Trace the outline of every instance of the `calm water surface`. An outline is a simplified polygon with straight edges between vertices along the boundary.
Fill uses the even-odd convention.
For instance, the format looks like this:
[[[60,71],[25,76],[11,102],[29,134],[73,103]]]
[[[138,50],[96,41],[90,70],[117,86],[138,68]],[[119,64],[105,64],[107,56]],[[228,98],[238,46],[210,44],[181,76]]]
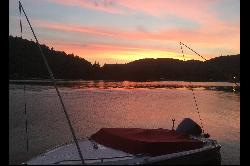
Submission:
[[[190,87],[194,87],[194,92],[197,100],[205,132],[207,132],[222,145],[222,164],[240,164],[240,94],[233,92],[232,83],[216,83],[212,82],[208,83],[200,82],[195,83],[166,81],[158,82],[130,82],[126,81],[122,82],[86,81],[72,81],[74,82],[64,83],[59,87],[61,93],[78,138],[89,136],[103,127],[128,127],[151,128],[172,128],[172,117],[175,121],[177,126],[183,118],[187,117],[191,118],[200,124],[198,116]],[[59,144],[63,144],[72,141],[72,137],[55,90],[52,86],[35,84],[29,85],[26,84],[25,99],[24,97],[24,85],[11,83],[9,87],[9,155],[10,163],[19,164]],[[26,149],[25,118],[24,109],[25,101],[27,105],[28,125],[29,149],[28,153]]]

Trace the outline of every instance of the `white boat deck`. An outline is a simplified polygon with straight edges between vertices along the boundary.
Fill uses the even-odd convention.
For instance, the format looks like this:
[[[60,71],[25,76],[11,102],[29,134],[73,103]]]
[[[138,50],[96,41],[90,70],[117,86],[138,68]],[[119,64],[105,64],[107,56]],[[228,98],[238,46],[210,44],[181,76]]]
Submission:
[[[117,150],[103,146],[99,144],[95,143],[96,144],[98,148],[94,148],[94,143],[87,139],[83,139],[79,141],[79,145],[84,159],[86,164],[94,163],[98,162],[102,162],[101,159],[107,161],[124,160],[133,158],[136,156],[131,154]],[[51,150],[49,150],[45,153],[34,158],[28,161],[27,164],[52,164],[50,163],[57,164],[63,163],[65,164],[69,163],[71,164],[75,163],[76,164],[81,164],[81,162],[75,143],[73,143],[66,145],[57,147]]]
[[[220,145],[210,139],[202,138],[198,138],[206,143],[203,148],[198,149],[169,154],[158,156],[153,157],[144,155],[135,155],[131,154],[118,150],[107,147],[104,146],[91,141],[88,139],[82,139],[78,141],[84,160],[85,164],[93,164],[98,165],[107,164],[111,165],[112,164],[120,164],[133,165],[151,161],[152,162],[156,161],[184,156],[216,148]],[[38,156],[30,160],[24,164],[32,165],[63,164],[82,164],[75,144],[73,141],[73,143],[59,146],[49,150],[45,153]],[[96,144],[97,148],[94,147]]]

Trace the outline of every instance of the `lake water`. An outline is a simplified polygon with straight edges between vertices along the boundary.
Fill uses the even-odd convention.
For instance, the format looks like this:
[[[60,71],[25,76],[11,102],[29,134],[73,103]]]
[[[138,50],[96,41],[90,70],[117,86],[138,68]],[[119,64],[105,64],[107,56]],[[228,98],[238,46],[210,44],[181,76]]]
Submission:
[[[199,115],[198,116],[190,87],[193,88],[197,102],[205,132],[207,132],[222,145],[221,151],[222,157],[222,164],[240,164],[240,93],[232,91],[234,84],[222,82],[179,82],[171,81],[149,82],[131,82],[127,81],[121,82],[91,81],[62,81],[59,87],[61,93],[67,110],[78,138],[89,136],[103,127],[127,127],[150,128],[167,128],[171,130],[173,117],[177,126],[183,118],[190,117],[200,125]],[[57,145],[67,143],[72,141],[72,137],[64,114],[55,90],[52,86],[33,81],[33,84],[25,85],[25,98],[24,95],[24,85],[11,83],[9,89],[9,164],[19,164]],[[24,110],[26,101],[27,106],[29,149],[27,153],[26,149],[25,118]],[[25,83],[30,83],[30,80]]]

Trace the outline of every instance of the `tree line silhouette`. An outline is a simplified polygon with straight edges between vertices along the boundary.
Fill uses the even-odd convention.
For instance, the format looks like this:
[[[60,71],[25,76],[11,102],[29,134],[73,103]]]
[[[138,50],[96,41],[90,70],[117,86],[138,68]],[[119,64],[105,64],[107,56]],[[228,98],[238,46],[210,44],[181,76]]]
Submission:
[[[60,79],[74,79],[97,80],[115,80],[119,81],[124,80],[138,81],[161,80],[172,80],[195,81],[232,81],[235,75],[238,83],[239,82],[240,76],[240,54],[236,55],[230,55],[217,57],[204,62],[196,60],[183,61],[169,58],[160,58],[154,59],[150,58],[138,60],[124,64],[106,64],[102,67],[97,63],[92,64],[83,58],[80,57],[73,54],[67,54],[63,51],[57,51],[45,45],[41,45],[43,51],[54,74],[55,78]],[[9,79],[48,79],[49,75],[38,48],[35,42],[17,37],[9,36]]]

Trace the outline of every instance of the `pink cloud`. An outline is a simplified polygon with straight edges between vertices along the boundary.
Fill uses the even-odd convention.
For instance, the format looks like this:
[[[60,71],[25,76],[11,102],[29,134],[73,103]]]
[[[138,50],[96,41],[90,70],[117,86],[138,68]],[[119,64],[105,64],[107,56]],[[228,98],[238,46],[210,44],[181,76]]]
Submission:
[[[70,26],[58,25],[48,25],[52,28],[60,30],[97,35],[107,36],[120,39],[143,40],[167,40],[184,41],[210,43],[223,43],[226,41],[231,42],[230,46],[236,48],[239,42],[239,22],[229,23],[219,19],[215,12],[211,11],[214,6],[221,1],[217,0],[211,0],[207,1],[197,0],[151,0],[102,0],[74,0],[70,1],[66,0],[48,0],[65,5],[72,5],[115,14],[132,14],[140,12],[149,15],[158,17],[173,16],[181,17],[190,20],[194,21],[200,25],[199,29],[192,30],[188,29],[163,29],[157,32],[136,32],[138,31],[131,32],[124,30],[116,30],[105,27],[86,27],[74,25]]]
[[[186,17],[199,17],[202,15],[207,15],[206,11],[209,6],[215,2],[214,0],[209,1],[191,0],[187,1],[179,0],[153,0],[149,1],[141,0],[116,0],[118,1],[114,1],[114,2],[131,10],[133,10],[139,12],[143,12],[143,13],[155,16],[159,16],[176,15]],[[198,10],[201,9],[202,7],[202,10]]]
[[[101,41],[92,42],[84,42],[87,44],[72,43],[72,41],[65,41],[66,43],[58,41],[46,41],[52,44],[51,45],[59,50],[64,50],[68,53],[74,53],[83,56],[84,58],[88,57],[91,58],[114,53],[128,52],[136,54],[139,52],[158,52],[156,51],[166,52],[166,56],[170,50],[170,52],[176,52],[176,54],[180,53],[178,42],[181,41],[192,47],[208,59],[212,56],[210,55],[217,56],[227,51],[222,50],[228,50],[233,53],[239,53],[240,48],[239,41],[239,29],[237,25],[233,25],[229,26],[229,24],[221,23],[212,27],[206,27],[201,29],[197,31],[191,30],[186,30],[170,29],[164,30],[157,32],[129,31],[118,29],[114,30],[107,27],[90,27],[75,25],[68,25],[37,21],[36,25],[40,27],[50,29],[62,31],[62,32],[75,33],[80,37],[82,33],[84,33],[95,36],[102,36]],[[170,41],[176,41],[176,48],[164,49],[163,50],[162,45],[158,45],[150,46],[151,41],[159,41],[160,43]],[[105,39],[111,37],[118,41],[122,40],[133,41],[138,41],[138,43],[145,43],[141,45],[137,45],[129,44],[130,45],[115,43],[115,42],[107,44]]]
[[[64,50],[69,53],[73,52],[82,55],[86,55],[105,52],[112,52],[129,51],[133,52],[142,51],[177,51],[172,48],[168,50],[162,49],[166,42],[177,42],[181,41],[187,44],[192,44],[196,48],[201,48],[205,50],[216,50],[213,48],[221,48],[221,50],[230,50],[239,53],[240,47],[240,33],[239,22],[236,21],[228,22],[219,19],[215,12],[210,11],[212,8],[219,0],[210,0],[206,1],[202,0],[47,0],[47,1],[68,6],[76,6],[107,13],[127,15],[140,14],[163,18],[174,16],[180,18],[193,21],[199,24],[199,28],[193,29],[185,29],[185,25],[181,28],[169,28],[163,27],[157,31],[149,31],[146,26],[146,31],[143,26],[134,31],[123,28],[117,28],[109,27],[108,24],[101,26],[82,26],[75,24],[71,24],[55,23],[38,20],[36,21],[32,21],[36,27],[42,28],[46,29],[45,33],[51,30],[57,31],[57,34],[53,37],[53,41],[46,40],[45,43],[48,43],[54,47],[56,47],[60,50]],[[81,37],[82,34],[88,34],[86,40],[85,40],[87,44],[83,45],[78,43],[73,43],[70,40],[65,43],[59,41],[55,36],[57,35],[64,36],[65,33],[70,34],[75,33],[70,38],[75,35]],[[119,44],[114,41],[125,41],[129,43],[131,40],[131,44]],[[95,42],[87,42],[92,37],[98,40]],[[159,45],[150,46],[152,42],[159,43]],[[208,52],[219,55],[221,54],[215,51]],[[64,38],[68,38],[66,34]]]
[[[233,25],[229,25],[225,23],[221,22],[216,22],[218,23],[213,25],[196,30],[173,29],[169,29],[163,30],[157,32],[133,31],[127,31],[123,29],[117,29],[115,30],[111,28],[107,27],[91,27],[75,25],[67,25],[55,23],[46,22],[42,21],[36,21],[36,25],[40,27],[50,29],[68,32],[71,33],[80,33],[78,34],[84,33],[91,34],[97,36],[109,37],[117,39],[140,40],[149,40],[168,41],[170,40],[178,42],[179,41],[201,42],[212,43],[224,43],[225,41],[238,40],[239,38],[239,29],[237,24]]]
[[[74,50],[78,49],[79,50],[87,50],[87,51],[91,50],[94,52],[111,52],[130,51],[156,51],[154,50],[161,51],[173,51],[175,50],[168,49],[164,49],[160,47],[154,47],[147,45],[143,45],[137,46],[125,44],[110,44],[99,42],[85,44],[69,42],[62,42],[58,41],[54,40],[56,41],[49,41],[46,43],[54,47],[63,48]]]
[[[87,8],[93,10],[100,11],[108,13],[117,14],[122,14],[131,15],[136,14],[141,12],[142,13],[148,15],[159,17],[172,16],[176,16],[196,21],[201,22],[206,22],[214,19],[215,15],[210,11],[210,7],[218,2],[218,0],[211,0],[207,1],[197,0],[187,0],[189,1],[181,0],[69,0],[48,0],[48,1],[60,4],[71,6],[78,6],[83,8]]]

